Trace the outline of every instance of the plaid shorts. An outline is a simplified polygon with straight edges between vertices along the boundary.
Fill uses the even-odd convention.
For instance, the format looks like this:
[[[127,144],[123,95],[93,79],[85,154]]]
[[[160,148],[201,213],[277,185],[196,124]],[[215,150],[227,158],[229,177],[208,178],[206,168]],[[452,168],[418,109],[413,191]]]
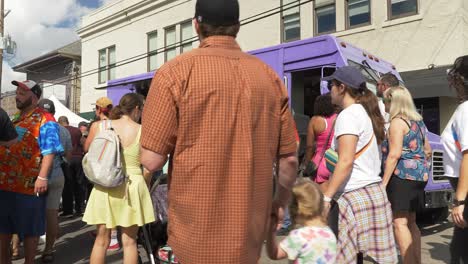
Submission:
[[[388,200],[386,192],[382,184],[379,182],[343,194],[337,201],[339,208],[338,233],[338,259],[337,263],[356,263],[357,254],[361,252],[365,255],[369,256],[379,263],[397,263],[398,261],[392,223],[392,215],[391,206]]]

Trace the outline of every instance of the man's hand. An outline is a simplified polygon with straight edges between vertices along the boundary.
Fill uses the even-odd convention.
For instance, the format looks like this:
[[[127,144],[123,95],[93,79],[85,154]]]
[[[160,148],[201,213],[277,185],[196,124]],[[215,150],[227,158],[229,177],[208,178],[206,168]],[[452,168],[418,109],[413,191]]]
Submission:
[[[37,194],[42,194],[46,192],[47,190],[48,182],[47,180],[43,180],[38,177],[35,182],[34,192]]]
[[[467,223],[464,219],[463,215],[465,207],[465,205],[460,205],[452,208],[452,217],[455,224],[457,226],[461,228],[466,228],[467,226],[468,228]]]

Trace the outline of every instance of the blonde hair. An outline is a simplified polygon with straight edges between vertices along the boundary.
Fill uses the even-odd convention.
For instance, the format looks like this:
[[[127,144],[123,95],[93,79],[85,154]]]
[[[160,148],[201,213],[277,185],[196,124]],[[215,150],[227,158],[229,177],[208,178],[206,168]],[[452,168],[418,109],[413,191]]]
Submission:
[[[323,195],[319,188],[317,184],[307,179],[303,179],[298,182],[292,189],[292,199],[290,207],[290,213],[294,223],[294,225],[304,225],[308,221],[318,217],[322,217],[323,210],[324,206],[323,199]]]
[[[402,116],[410,120],[415,121],[421,121],[423,118],[417,111],[413,101],[412,95],[406,87],[399,85],[401,86],[395,86],[390,88],[384,92],[384,98],[391,100],[390,113],[390,120],[398,116]]]

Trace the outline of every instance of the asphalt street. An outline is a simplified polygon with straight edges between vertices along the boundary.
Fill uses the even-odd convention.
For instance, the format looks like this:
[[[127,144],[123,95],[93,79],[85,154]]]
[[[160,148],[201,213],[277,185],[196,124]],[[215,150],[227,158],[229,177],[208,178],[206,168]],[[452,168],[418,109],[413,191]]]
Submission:
[[[78,217],[71,219],[62,219],[61,226],[60,237],[56,244],[55,263],[62,264],[76,264],[89,263],[89,258],[94,239],[90,232],[95,228],[84,224]],[[428,264],[449,263],[449,244],[452,236],[453,228],[453,224],[449,221],[445,221],[441,223],[432,225],[426,225],[421,227],[422,237],[422,263]],[[122,249],[108,254],[107,263],[122,263]],[[288,263],[286,260],[278,261],[269,260],[264,251],[259,264],[284,264]],[[144,263],[149,263],[148,259],[140,246],[140,250]],[[40,245],[35,263],[42,263],[40,259],[40,250],[44,245]],[[12,262],[16,264],[24,263],[22,259]]]

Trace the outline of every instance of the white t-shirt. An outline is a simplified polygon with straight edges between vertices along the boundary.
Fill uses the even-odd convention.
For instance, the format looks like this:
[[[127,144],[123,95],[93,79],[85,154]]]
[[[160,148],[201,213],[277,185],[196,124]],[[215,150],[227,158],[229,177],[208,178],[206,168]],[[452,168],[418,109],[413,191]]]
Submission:
[[[347,192],[358,189],[373,183],[381,182],[381,178],[379,175],[381,168],[380,148],[378,146],[376,137],[372,137],[374,133],[371,120],[364,108],[361,104],[353,104],[341,112],[336,119],[334,138],[332,146],[338,153],[338,146],[337,137],[344,135],[354,135],[358,136],[358,140],[356,149],[356,153],[367,145],[370,141],[372,139],[371,145],[354,161],[350,177],[348,179],[343,185],[338,193]]]
[[[383,99],[379,99],[378,104],[380,112],[384,119],[385,123],[385,130],[388,131],[390,124],[390,115],[385,110],[385,105],[382,100]]]
[[[441,135],[442,143],[444,147],[444,163],[445,175],[449,177],[453,177],[458,178],[461,164],[462,156],[462,152],[468,150],[468,100],[462,104],[458,106],[455,112]]]

